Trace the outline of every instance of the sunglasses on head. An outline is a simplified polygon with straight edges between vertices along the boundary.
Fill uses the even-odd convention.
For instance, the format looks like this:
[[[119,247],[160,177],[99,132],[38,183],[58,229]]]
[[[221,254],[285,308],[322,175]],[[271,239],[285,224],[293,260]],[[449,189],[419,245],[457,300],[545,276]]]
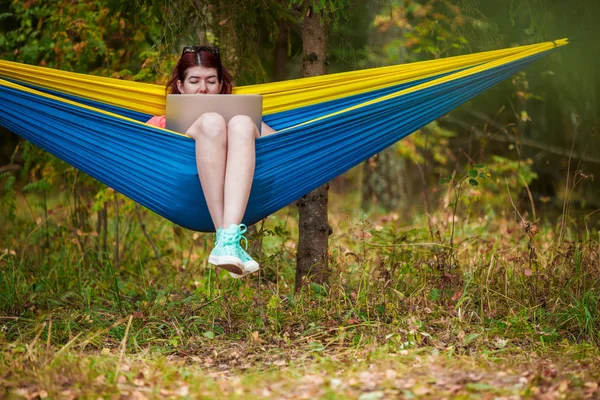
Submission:
[[[186,53],[198,53],[202,51],[204,51],[212,54],[218,57],[220,57],[220,51],[218,47],[198,46],[187,46],[183,48],[183,50],[182,55]]]

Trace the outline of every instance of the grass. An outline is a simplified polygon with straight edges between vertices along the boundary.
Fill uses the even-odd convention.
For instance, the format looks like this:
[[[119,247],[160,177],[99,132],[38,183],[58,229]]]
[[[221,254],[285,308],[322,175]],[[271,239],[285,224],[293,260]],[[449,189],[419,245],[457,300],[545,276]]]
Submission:
[[[592,229],[581,235],[572,229],[559,242],[554,225],[541,222],[535,229],[512,216],[510,208],[480,215],[464,206],[454,221],[453,210],[441,207],[428,219],[418,216],[407,222],[395,215],[375,212],[367,218],[355,211],[356,198],[332,195],[330,261],[333,273],[329,286],[310,285],[301,293],[293,294],[296,229],[295,208],[291,206],[266,219],[256,236],[262,237],[261,273],[239,282],[212,268],[205,261],[213,236],[186,231],[144,211],[146,230],[160,254],[160,262],[140,227],[134,206],[120,197],[119,241],[114,237],[115,215],[109,215],[108,231],[95,232],[95,219],[82,223],[58,198],[38,207],[18,206],[15,218],[4,217],[0,244],[0,398],[89,398],[106,397],[158,398],[167,397],[216,398],[262,397],[267,398],[460,398],[593,396],[597,392],[600,333],[600,284],[598,232]],[[50,210],[48,221],[44,221],[44,209]]]

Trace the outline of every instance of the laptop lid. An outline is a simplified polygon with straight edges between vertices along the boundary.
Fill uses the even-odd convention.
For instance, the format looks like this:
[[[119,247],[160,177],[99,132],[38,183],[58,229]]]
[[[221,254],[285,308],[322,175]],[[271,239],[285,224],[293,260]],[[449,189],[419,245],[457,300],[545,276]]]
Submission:
[[[214,112],[222,115],[226,122],[236,115],[247,115],[253,120],[260,134],[261,129],[262,115],[262,95],[239,95],[217,94],[169,94],[166,99],[166,128],[181,133],[186,133],[190,126],[203,114],[209,112]]]

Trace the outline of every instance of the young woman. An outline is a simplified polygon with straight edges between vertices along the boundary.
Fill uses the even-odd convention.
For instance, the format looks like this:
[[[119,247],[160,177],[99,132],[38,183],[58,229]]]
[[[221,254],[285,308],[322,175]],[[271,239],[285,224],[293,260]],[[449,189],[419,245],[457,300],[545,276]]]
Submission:
[[[238,115],[226,122],[219,113],[205,113],[196,120],[188,130],[186,134],[195,140],[196,160],[201,185],[216,232],[216,244],[209,257],[209,262],[230,272],[231,277],[238,278],[259,270],[259,264],[248,255],[240,243],[247,228],[241,221],[245,212],[252,184],[255,166],[255,140],[260,134],[251,118],[245,115]],[[219,49],[215,47],[197,46],[184,47],[182,55],[172,73],[166,89],[170,94],[232,94],[232,77],[221,63]],[[166,116],[158,116],[151,119],[146,123],[164,128],[166,124]],[[261,129],[263,137],[275,131],[263,123]]]

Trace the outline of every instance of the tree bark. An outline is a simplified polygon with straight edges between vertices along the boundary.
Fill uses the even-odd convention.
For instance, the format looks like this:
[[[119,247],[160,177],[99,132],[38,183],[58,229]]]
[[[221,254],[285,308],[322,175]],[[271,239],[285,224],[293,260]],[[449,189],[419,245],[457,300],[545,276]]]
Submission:
[[[306,280],[322,284],[327,282],[330,274],[328,262],[328,237],[332,231],[327,218],[328,184],[325,184],[300,199],[297,203],[299,210],[299,236],[297,258],[295,290],[300,290]],[[302,29],[303,55],[303,76],[306,77],[327,74],[327,56],[328,34],[327,26],[323,22],[322,17],[309,6],[307,12],[304,17]]]
[[[289,25],[287,21],[281,21],[279,24],[279,36],[275,44],[274,71],[274,75],[275,81],[282,81],[287,79],[288,47]]]

